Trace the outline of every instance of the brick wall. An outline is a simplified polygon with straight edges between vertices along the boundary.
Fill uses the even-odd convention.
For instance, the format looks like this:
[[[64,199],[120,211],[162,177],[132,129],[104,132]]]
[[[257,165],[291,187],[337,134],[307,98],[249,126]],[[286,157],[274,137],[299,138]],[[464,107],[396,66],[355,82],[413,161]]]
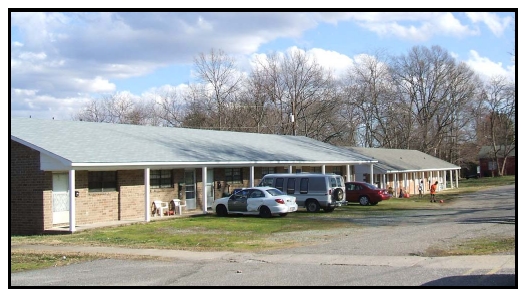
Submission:
[[[40,156],[39,152],[11,140],[10,143],[10,178],[9,189],[10,211],[10,234],[32,234],[42,232],[52,221],[52,206],[51,201],[52,179],[52,174],[44,172],[40,170]],[[51,218],[44,218],[44,213],[51,213]]]

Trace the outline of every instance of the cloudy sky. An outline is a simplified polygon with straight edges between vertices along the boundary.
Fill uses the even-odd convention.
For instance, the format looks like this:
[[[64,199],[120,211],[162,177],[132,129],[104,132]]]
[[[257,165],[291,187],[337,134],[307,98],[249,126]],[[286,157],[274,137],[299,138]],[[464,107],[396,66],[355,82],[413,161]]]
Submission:
[[[515,14],[511,12],[400,12],[327,12],[322,8],[320,12],[138,12],[80,12],[76,13],[50,12],[10,12],[10,117],[53,118],[67,121],[87,100],[117,93],[128,93],[136,99],[149,99],[153,93],[166,88],[179,87],[196,81],[193,72],[193,58],[200,53],[208,53],[211,48],[220,49],[235,58],[241,70],[248,71],[249,62],[256,56],[273,52],[283,52],[297,48],[312,52],[321,64],[337,73],[346,71],[358,54],[372,54],[379,49],[391,55],[406,54],[414,45],[427,46],[438,45],[450,52],[458,61],[465,62],[482,76],[504,75],[514,80],[515,68],[511,55],[515,47]]]

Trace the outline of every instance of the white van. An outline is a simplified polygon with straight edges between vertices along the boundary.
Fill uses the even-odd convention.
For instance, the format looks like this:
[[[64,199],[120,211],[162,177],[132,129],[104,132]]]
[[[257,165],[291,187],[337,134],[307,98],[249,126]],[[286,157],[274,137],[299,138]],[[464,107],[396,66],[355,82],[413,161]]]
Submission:
[[[299,174],[288,173],[276,174],[268,174],[263,177],[258,186],[267,186],[274,187],[282,191],[291,196],[295,196],[298,206],[305,207],[308,212],[319,212],[321,208],[326,212],[331,212],[337,207],[348,204],[344,196],[345,188],[344,181],[341,176],[331,173],[326,174],[316,173],[297,173]]]

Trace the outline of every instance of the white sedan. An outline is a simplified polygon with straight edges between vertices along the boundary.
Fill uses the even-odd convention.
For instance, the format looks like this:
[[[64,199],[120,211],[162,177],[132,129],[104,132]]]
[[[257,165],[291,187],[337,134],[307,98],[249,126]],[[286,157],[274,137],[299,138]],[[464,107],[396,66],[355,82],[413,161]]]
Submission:
[[[213,211],[219,216],[225,216],[229,214],[258,215],[265,218],[270,217],[274,214],[278,214],[280,216],[285,216],[290,212],[297,211],[298,207],[295,196],[290,196],[275,188],[269,187],[253,187],[251,188],[245,188],[229,196],[215,200],[212,206]]]

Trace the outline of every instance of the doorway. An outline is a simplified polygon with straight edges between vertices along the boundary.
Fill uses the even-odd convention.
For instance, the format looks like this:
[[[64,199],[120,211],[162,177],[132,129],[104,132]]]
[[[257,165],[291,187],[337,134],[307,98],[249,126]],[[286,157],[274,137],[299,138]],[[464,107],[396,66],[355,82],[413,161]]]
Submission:
[[[53,218],[53,224],[69,223],[69,209],[70,205],[69,198],[69,190],[68,192],[69,184],[68,173],[54,173],[53,176],[52,204]]]
[[[185,170],[184,176],[185,184],[185,191],[186,209],[188,210],[192,210],[196,209],[196,197],[195,174],[195,170],[191,169],[193,170]]]

